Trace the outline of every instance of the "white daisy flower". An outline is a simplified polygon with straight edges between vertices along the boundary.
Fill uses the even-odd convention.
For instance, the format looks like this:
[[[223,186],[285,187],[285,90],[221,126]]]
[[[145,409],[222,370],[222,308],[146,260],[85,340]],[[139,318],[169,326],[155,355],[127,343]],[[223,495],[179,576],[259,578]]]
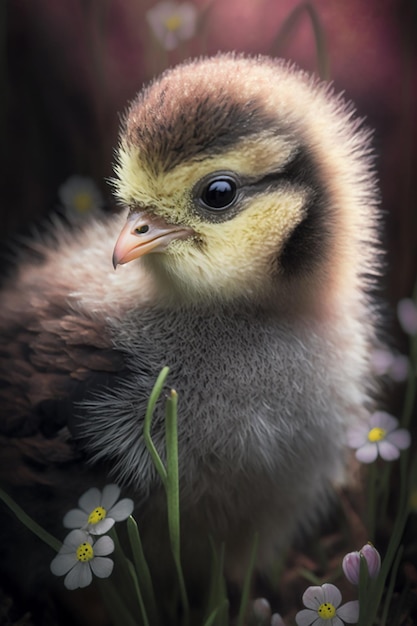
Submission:
[[[331,584],[326,583],[321,586],[312,586],[308,588],[303,595],[303,603],[307,608],[298,612],[295,618],[297,626],[343,626],[343,623],[356,624],[359,617],[359,605],[358,601],[350,601],[340,607],[342,597],[338,588]]]
[[[114,562],[106,556],[114,551],[114,541],[108,536],[100,537],[93,545],[93,539],[89,534],[81,530],[73,530],[67,535],[59,552],[56,557],[52,560],[50,567],[53,574],[57,576],[65,575],[64,584],[67,589],[72,590],[88,586],[92,581],[92,574],[100,578],[106,578],[112,573]]]
[[[363,463],[373,463],[379,454],[384,460],[389,461],[397,459],[400,455],[400,450],[404,450],[410,446],[411,440],[410,434],[408,430],[398,427],[399,422],[396,418],[383,411],[379,411],[372,414],[368,424],[360,424],[351,429],[347,435],[347,442],[350,447],[356,449],[356,458]]]
[[[103,205],[103,198],[99,189],[91,178],[75,175],[68,179],[59,187],[58,194],[64,208],[71,213],[82,215],[89,213],[96,209],[101,209]]]
[[[117,502],[120,495],[120,489],[115,483],[104,487],[102,492],[96,488],[91,488],[81,496],[78,503],[80,508],[70,510],[64,517],[63,523],[66,528],[76,528],[84,530],[93,535],[100,535],[109,531],[115,523],[127,519],[133,512],[134,504],[132,500],[128,498],[123,499]]]
[[[196,31],[197,9],[193,4],[186,2],[179,4],[175,2],[166,1],[159,3],[154,7],[148,11],[146,17],[155,35],[166,50],[171,50],[177,47],[180,40],[186,40],[192,38]]]

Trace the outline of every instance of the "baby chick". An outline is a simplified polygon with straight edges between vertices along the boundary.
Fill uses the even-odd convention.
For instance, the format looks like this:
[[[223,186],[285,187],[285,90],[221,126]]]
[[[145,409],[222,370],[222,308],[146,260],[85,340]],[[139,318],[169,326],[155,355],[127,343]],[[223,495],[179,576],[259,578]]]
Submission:
[[[179,395],[179,464],[184,563],[191,567],[206,536],[226,544],[226,570],[232,578],[241,579],[255,532],[259,534],[258,566],[265,568],[296,533],[327,513],[333,486],[344,481],[346,472],[345,436],[347,428],[366,417],[372,405],[373,382],[369,362],[378,317],[368,291],[372,277],[378,273],[376,190],[368,134],[350,106],[323,84],[280,60],[226,54],[184,63],[166,72],[138,95],[127,112],[121,132],[116,164],[115,193],[129,215],[93,221],[78,235],[57,225],[53,240],[34,243],[43,260],[21,259],[4,291],[0,317],[2,375],[1,394],[1,481],[33,512],[32,499],[48,514],[68,511],[88,486],[115,480],[133,493],[147,554],[155,571],[160,558],[159,533],[165,518],[161,485],[143,442],[143,420],[149,394],[162,366],[170,366],[168,383]],[[151,431],[159,451],[164,450],[164,406],[160,400]]]

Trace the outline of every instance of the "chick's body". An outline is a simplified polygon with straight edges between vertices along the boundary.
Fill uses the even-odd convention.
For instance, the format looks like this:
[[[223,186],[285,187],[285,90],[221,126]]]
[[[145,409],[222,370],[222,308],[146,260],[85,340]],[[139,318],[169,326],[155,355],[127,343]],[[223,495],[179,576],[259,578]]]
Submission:
[[[82,234],[68,236],[58,227],[54,245],[43,246],[44,261],[38,265],[22,263],[6,292],[0,320],[6,358],[13,355],[15,366],[2,374],[8,411],[2,422],[2,442],[9,454],[2,475],[19,492],[24,486],[42,483],[58,490],[64,482],[80,485],[71,469],[85,462],[96,474],[103,469],[134,494],[150,556],[163,512],[160,484],[142,439],[143,418],[150,391],[162,366],[170,365],[168,384],[179,394],[179,470],[185,559],[192,561],[199,538],[209,534],[226,544],[226,564],[231,575],[240,576],[255,531],[260,533],[259,564],[267,564],[300,526],[307,525],[327,509],[332,484],[345,479],[345,429],[368,414],[370,403],[369,355],[374,339],[374,319],[364,277],[376,272],[374,184],[368,158],[368,137],[353,120],[350,108],[313,80],[280,62],[225,55],[186,64],[170,71],[141,93],[131,106],[122,131],[117,164],[116,194],[131,210],[115,249],[115,264],[128,264],[114,272],[110,258],[124,218],[90,223]],[[163,401],[157,407],[152,434],[160,452],[164,447]]]

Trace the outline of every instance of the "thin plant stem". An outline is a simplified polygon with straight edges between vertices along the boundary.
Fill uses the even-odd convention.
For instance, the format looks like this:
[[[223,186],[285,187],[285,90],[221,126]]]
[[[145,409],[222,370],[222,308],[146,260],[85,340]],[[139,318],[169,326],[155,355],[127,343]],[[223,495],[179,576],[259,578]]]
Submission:
[[[255,565],[258,548],[259,538],[258,533],[255,533],[248,565],[244,581],[241,600],[237,622],[237,626],[244,626],[245,619],[250,593],[250,587],[253,573]]]
[[[181,563],[180,528],[179,493],[178,445],[177,412],[177,393],[172,389],[166,403],[166,439],[167,473],[166,490],[168,514],[168,522],[170,542],[177,573],[183,613],[183,624],[186,626],[189,622],[189,605]]]
[[[377,465],[375,461],[369,465],[368,470],[367,483],[367,526],[369,539],[374,542],[375,527],[375,523],[377,500]]]
[[[413,474],[417,467],[417,459],[413,460],[411,472],[408,471],[408,450],[403,453],[400,465],[400,492],[398,513],[395,519],[390,539],[385,557],[383,561],[380,573],[376,582],[372,597],[369,601],[370,609],[368,616],[368,621],[359,624],[365,626],[372,625],[375,621],[378,609],[380,605],[384,590],[386,581],[397,553],[403,533],[409,510],[408,501],[409,481],[408,476]]]
[[[359,585],[359,608],[360,612],[359,617],[358,626],[372,626],[372,622],[369,621],[367,611],[369,599],[368,589],[369,579],[369,575],[367,563],[365,557],[360,553]]]
[[[225,601],[228,603],[226,595],[225,584],[223,572],[224,564],[225,546],[224,542],[220,545],[220,550],[218,550],[213,539],[210,536],[210,543],[212,554],[211,576],[210,583],[210,587],[207,604],[206,618],[207,622],[213,614],[219,615],[219,610],[221,607],[225,608]],[[206,621],[203,622],[206,626]]]
[[[156,403],[162,393],[162,389],[169,371],[169,367],[164,367],[161,371],[154,386],[149,399],[145,416],[144,427],[144,442],[151,456],[154,465],[162,481],[165,488],[167,488],[167,472],[152,440],[150,432],[152,418]]]
[[[391,569],[390,580],[387,591],[386,592],[384,606],[380,622],[380,626],[386,626],[388,614],[389,609],[392,598],[395,583],[400,562],[403,552],[403,546],[400,546],[395,557],[393,565]]]
[[[306,2],[295,7],[288,16],[283,23],[275,40],[275,47],[278,47],[286,42],[298,24],[303,13],[306,12],[309,18],[314,36],[318,71],[320,77],[324,80],[328,80],[330,76],[329,63],[329,57],[326,50],[325,35],[320,19],[314,6],[310,2]]]
[[[54,550],[58,553],[62,545],[62,543],[44,529],[28,515],[23,510],[9,495],[0,488],[0,498],[15,515],[19,520],[25,526],[40,539]]]
[[[144,601],[140,588],[138,581],[137,575],[134,567],[131,561],[127,560],[127,567],[130,572],[135,592],[143,622],[143,626],[150,626]]]
[[[123,600],[121,599],[117,589],[110,579],[97,579],[97,585],[107,611],[111,617],[111,622],[113,626],[138,626],[137,620],[133,618],[133,617]]]
[[[113,539],[115,547],[114,554],[115,567],[114,570],[114,576],[117,581],[117,586],[121,596],[129,609],[133,615],[137,614],[138,608],[140,611],[140,604],[136,595],[135,583],[133,575],[135,573],[129,565],[129,560],[126,556],[120,543],[115,527],[114,527],[109,530],[109,535]],[[132,585],[133,587],[133,593],[132,593]]]
[[[228,608],[229,604],[228,600],[226,598],[210,615],[204,623],[204,626],[213,626],[215,623],[215,619],[221,615]]]

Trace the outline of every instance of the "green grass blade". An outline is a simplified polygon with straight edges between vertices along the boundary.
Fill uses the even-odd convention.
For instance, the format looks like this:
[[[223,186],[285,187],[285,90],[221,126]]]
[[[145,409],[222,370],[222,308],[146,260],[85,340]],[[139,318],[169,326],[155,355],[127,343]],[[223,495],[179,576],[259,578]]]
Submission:
[[[177,393],[172,389],[170,395],[167,399],[166,408],[166,439],[167,473],[166,489],[168,513],[168,521],[170,542],[177,573],[183,613],[183,624],[186,626],[189,622],[189,605],[181,563],[180,530],[179,487],[178,448],[177,411]]]
[[[158,623],[156,603],[152,580],[146,559],[144,553],[137,524],[134,518],[130,516],[127,521],[127,528],[130,543],[139,586],[143,591],[145,604],[148,608],[148,613],[150,617],[150,621],[152,625]]]
[[[44,529],[28,515],[23,510],[9,495],[0,488],[0,498],[19,520],[24,525],[34,534],[45,543],[57,552],[61,549],[62,543]]]
[[[166,488],[167,478],[167,473],[163,463],[153,443],[150,431],[152,418],[156,403],[160,396],[169,371],[169,367],[164,367],[161,371],[154,386],[149,399],[145,416],[144,427],[144,442],[151,456],[154,465],[163,482],[165,488]]]

